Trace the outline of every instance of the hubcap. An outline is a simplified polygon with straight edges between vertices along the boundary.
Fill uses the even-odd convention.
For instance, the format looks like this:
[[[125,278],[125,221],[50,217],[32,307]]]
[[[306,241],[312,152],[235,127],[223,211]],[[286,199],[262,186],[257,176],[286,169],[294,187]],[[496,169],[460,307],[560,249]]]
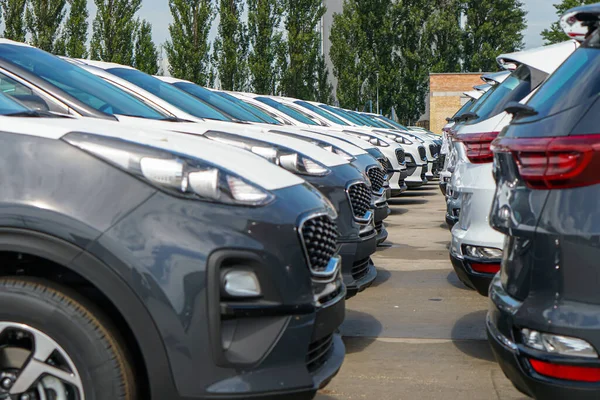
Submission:
[[[0,400],[84,400],[84,392],[80,376],[72,360],[62,347],[46,334],[34,328],[23,324],[10,322],[0,322]]]

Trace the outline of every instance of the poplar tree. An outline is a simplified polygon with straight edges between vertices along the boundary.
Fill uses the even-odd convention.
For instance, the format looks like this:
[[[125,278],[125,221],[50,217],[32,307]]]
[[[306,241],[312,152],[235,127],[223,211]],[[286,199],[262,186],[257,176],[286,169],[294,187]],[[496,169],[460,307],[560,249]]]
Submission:
[[[136,15],[141,6],[141,0],[94,0],[97,7],[97,13],[93,23],[93,33],[91,43],[91,59],[117,63],[127,65],[132,65],[134,60],[134,50],[135,36],[139,25],[139,21]]]
[[[210,67],[210,44],[208,40],[211,24],[214,18],[214,8],[211,0],[169,0],[169,5],[174,22],[169,25],[170,39],[165,45],[165,49],[169,62],[169,70],[172,76],[188,80],[201,85],[207,85],[211,74]]]
[[[24,18],[25,7],[26,5],[26,0],[0,0],[0,8],[2,11],[3,20],[5,25],[3,37],[12,40],[20,42],[25,42],[26,30]]]
[[[218,35],[214,44],[214,63],[222,89],[227,90],[243,91],[247,89],[248,75],[247,77],[248,65],[247,61],[248,53],[248,40],[247,27],[241,20],[241,16],[243,9],[244,0],[219,0],[219,20]]]
[[[564,32],[560,25],[558,20],[565,12],[572,8],[588,4],[598,3],[598,0],[563,0],[559,3],[554,5],[558,19],[555,22],[553,22],[549,29],[545,29],[540,35],[545,39],[545,44],[550,44],[559,43],[568,40],[569,38]]]
[[[63,30],[59,43],[61,54],[74,58],[88,58],[88,53],[86,45],[88,34],[88,18],[89,14],[87,8],[87,0],[71,0],[69,12]]]
[[[158,51],[156,46],[152,39],[152,26],[148,21],[143,20],[140,25],[136,35],[134,58],[134,66],[135,68],[151,75],[156,75],[159,69],[158,62]]]
[[[250,49],[248,63],[250,78],[250,83],[254,92],[260,94],[276,94],[278,87],[278,83],[281,72],[279,60],[285,59],[285,51],[282,58],[277,57],[283,46],[282,34],[279,28],[281,21],[284,7],[283,0],[247,0],[248,12],[248,37]]]
[[[36,47],[49,52],[55,52],[55,44],[59,35],[59,30],[65,15],[66,0],[29,0],[25,15],[26,28],[31,35],[31,44]]]

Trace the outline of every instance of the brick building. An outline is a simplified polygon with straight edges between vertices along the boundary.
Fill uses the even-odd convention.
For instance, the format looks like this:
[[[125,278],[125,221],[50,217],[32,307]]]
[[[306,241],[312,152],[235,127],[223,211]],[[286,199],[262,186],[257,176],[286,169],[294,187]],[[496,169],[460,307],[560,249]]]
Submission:
[[[428,99],[428,108],[429,129],[433,132],[439,134],[446,123],[446,118],[451,116],[469,99],[462,93],[472,90],[474,86],[484,83],[480,78],[483,73],[432,73],[430,76],[430,93]]]

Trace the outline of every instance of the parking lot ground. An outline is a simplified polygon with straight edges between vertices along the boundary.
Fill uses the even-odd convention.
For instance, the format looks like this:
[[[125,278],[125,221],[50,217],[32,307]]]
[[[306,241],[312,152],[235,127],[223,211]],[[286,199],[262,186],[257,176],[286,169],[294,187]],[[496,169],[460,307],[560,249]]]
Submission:
[[[369,399],[378,400],[423,399],[485,399],[520,400],[526,398],[514,389],[495,362],[485,337],[484,323],[487,307],[487,299],[468,289],[457,279],[448,257],[448,247],[451,235],[444,221],[445,203],[435,181],[422,188],[408,192],[400,198],[390,200],[392,213],[386,221],[389,233],[387,245],[378,251],[374,259],[380,273],[373,286],[347,302],[347,315],[342,330],[347,348],[346,360],[339,374],[328,387],[317,396],[316,400]]]

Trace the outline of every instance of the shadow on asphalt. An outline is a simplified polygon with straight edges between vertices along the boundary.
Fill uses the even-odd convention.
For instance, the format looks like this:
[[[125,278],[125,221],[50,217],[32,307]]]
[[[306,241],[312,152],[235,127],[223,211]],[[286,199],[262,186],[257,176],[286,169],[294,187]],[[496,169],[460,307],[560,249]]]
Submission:
[[[378,272],[377,276],[375,280],[371,286],[371,288],[374,288],[379,286],[386,282],[390,279],[391,275],[389,271],[382,268],[377,267],[377,272]]]
[[[401,198],[400,198],[396,198],[388,200],[388,204],[391,205],[416,205],[420,204],[420,205],[428,203],[428,200],[424,199]]]
[[[442,229],[450,231],[451,230],[447,223],[443,222],[445,223],[443,223],[439,225]]]
[[[483,332],[485,331],[485,321],[487,310],[481,310],[466,315],[459,319],[455,324],[452,330],[451,335],[454,346],[463,353],[471,357],[491,362],[495,361],[493,354]],[[473,332],[481,332],[481,339],[472,339]]]
[[[474,289],[469,288],[460,281],[460,280],[454,271],[453,271],[448,274],[447,279],[448,283],[457,288],[465,290],[474,292]]]
[[[431,182],[430,182],[427,184],[419,187],[413,188],[408,189],[405,193],[413,192],[418,191],[429,191],[434,189],[439,190],[439,185],[435,184],[431,184]]]
[[[402,208],[390,207],[391,212],[390,215],[402,215],[409,212],[410,210],[406,208]],[[393,204],[389,204],[390,199],[389,201],[388,199],[388,204],[391,205]],[[389,222],[385,222],[387,226],[388,223]]]
[[[433,191],[427,191],[421,190],[419,191],[408,191],[404,193],[399,197],[402,198],[406,198],[424,196],[436,196],[439,194]]]
[[[352,299],[350,299],[347,304],[345,320],[341,328],[341,331],[346,348],[346,354],[360,353],[369,347],[376,339],[382,333],[383,327],[380,321],[370,314],[351,309],[352,305]]]

